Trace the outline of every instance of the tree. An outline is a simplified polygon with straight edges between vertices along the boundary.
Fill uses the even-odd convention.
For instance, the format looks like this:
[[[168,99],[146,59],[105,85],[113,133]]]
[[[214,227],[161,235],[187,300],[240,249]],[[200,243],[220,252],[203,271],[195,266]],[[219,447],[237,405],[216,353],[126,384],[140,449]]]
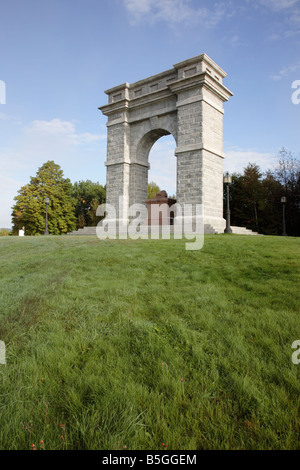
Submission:
[[[95,183],[89,180],[83,181],[75,182],[73,186],[72,195],[74,201],[75,207],[75,216],[77,220],[77,228],[82,228],[85,226],[96,226],[100,219],[96,214],[97,207],[105,202],[106,198],[106,191],[105,186],[100,185],[99,182]]]
[[[241,226],[245,226],[246,220],[244,213],[243,188],[242,189],[243,176],[235,172],[232,176],[232,183],[230,186],[230,203],[231,221],[231,225]],[[227,192],[226,185],[224,185],[223,190],[224,191],[223,196],[223,216],[226,220],[227,196]]]
[[[260,204],[262,217],[261,224],[261,229],[263,234],[270,235],[280,235],[282,232],[282,216],[281,199],[283,188],[281,184],[274,176],[270,170],[268,170],[262,182],[262,187],[263,199]]]
[[[153,181],[148,184],[148,199],[150,199],[156,196],[157,193],[160,192],[160,189],[158,185]]]
[[[249,212],[249,224],[250,228],[258,232],[259,230],[259,213],[261,208],[260,206],[263,196],[262,191],[261,180],[262,174],[258,165],[249,163],[247,167],[244,170],[244,180],[243,184],[245,193],[247,200]],[[251,218],[250,215],[250,210],[251,212]]]
[[[16,202],[12,209],[13,234],[17,234],[19,230],[24,226],[26,235],[32,235],[43,234],[45,229],[45,216],[46,206],[44,200],[46,196],[51,200],[48,209],[48,228],[49,234],[57,235],[66,233],[72,231],[76,228],[76,220],[74,214],[74,202],[71,196],[72,190],[72,184],[69,179],[65,179],[62,171],[59,165],[55,164],[54,161],[48,161],[39,168],[35,177],[31,177],[30,182],[24,186],[18,191],[18,195],[14,199]]]
[[[294,157],[292,153],[283,148],[279,153],[279,159],[278,164],[274,172],[274,177],[282,184],[282,191],[281,196],[285,196],[287,198],[286,209],[286,230],[289,235],[300,235],[300,161]]]
[[[295,158],[292,153],[288,151],[284,148],[282,148],[279,153],[278,162],[277,166],[274,172],[274,175],[278,181],[282,184],[287,192],[289,191],[293,192],[296,189],[300,174],[300,161]]]
[[[250,163],[244,170],[244,175],[236,174],[232,175],[232,184],[230,190],[230,199],[231,221],[231,225],[243,226],[259,232],[263,234],[274,235],[280,235],[282,232],[282,206],[281,199],[283,195],[287,198],[286,209],[286,230],[289,235],[300,236],[300,161],[295,158],[292,154],[283,148],[279,153],[279,157],[277,166],[274,171],[269,170],[263,175],[260,169],[256,164]],[[224,209],[226,206],[226,196],[224,192]]]
[[[261,209],[260,205],[263,198],[262,193],[261,180],[262,174],[259,168],[256,164],[249,163],[245,169],[243,175],[235,174],[232,177],[232,183],[230,193],[231,225],[244,226],[252,230],[259,231],[261,215]],[[224,203],[224,208],[227,206]],[[225,194],[224,196],[224,201],[225,203]]]

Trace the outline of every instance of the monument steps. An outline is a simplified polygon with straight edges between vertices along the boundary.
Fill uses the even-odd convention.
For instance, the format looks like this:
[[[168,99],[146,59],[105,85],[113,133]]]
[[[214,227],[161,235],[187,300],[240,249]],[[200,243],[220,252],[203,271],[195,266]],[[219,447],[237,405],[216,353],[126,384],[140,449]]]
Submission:
[[[92,227],[87,227],[81,228],[75,231],[71,232],[70,232],[66,235],[96,235],[96,226]]]
[[[74,235],[81,236],[79,235],[85,236],[92,235],[96,236],[96,228],[98,227],[93,226],[95,227],[85,227],[69,233],[66,235]],[[256,232],[251,231],[251,230],[244,227],[231,226],[232,232],[233,234],[240,235],[258,235],[258,233]],[[204,234],[215,234],[222,233],[224,232],[219,232],[214,229],[210,224],[205,224],[204,227]],[[174,227],[170,225],[170,234],[174,233]]]
[[[231,225],[232,232],[233,234],[242,235],[259,235],[258,232],[255,232],[251,230],[244,227],[232,226]]]

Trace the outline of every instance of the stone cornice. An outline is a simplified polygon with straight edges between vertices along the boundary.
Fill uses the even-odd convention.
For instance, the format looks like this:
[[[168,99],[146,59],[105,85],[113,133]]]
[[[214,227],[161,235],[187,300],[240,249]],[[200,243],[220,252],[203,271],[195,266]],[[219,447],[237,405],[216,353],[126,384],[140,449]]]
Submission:
[[[182,146],[176,148],[174,153],[175,157],[180,154],[189,152],[202,151],[206,151],[223,159],[225,158],[225,157],[224,153],[220,154],[220,153],[215,152],[207,147],[204,142],[200,142],[197,144]]]
[[[175,81],[168,86],[173,93],[178,95],[179,93],[193,89],[201,87],[205,87],[216,95],[224,102],[228,100],[233,94],[231,91],[209,74],[206,72],[202,72],[194,75],[190,77]]]
[[[206,88],[223,102],[227,101],[234,94],[222,84],[222,79],[227,74],[221,69],[207,56],[203,54],[187,61],[182,62],[174,66],[175,70],[170,70],[131,84],[126,83],[110,89],[105,92],[109,95],[109,103],[99,108],[105,116],[109,116],[114,114],[128,112],[142,108],[150,103],[153,104],[164,101],[177,99],[178,95],[182,92],[188,91],[197,88]],[[182,104],[179,97],[179,102],[178,107]],[[192,68],[185,68],[194,65],[196,65]],[[194,99],[199,101],[199,96]],[[210,69],[206,68],[208,64]]]
[[[137,161],[133,161],[131,162],[126,160],[118,159],[118,160],[110,162],[107,162],[107,161],[104,163],[106,167],[110,166],[119,165],[125,165],[123,164],[132,165],[137,165],[145,167],[149,169],[150,168],[150,164],[148,162],[147,164],[143,162]]]
[[[177,70],[186,68],[187,67],[195,64],[204,63],[204,64],[209,66],[210,67],[223,78],[227,76],[226,72],[217,65],[207,54],[204,53],[202,54],[194,57],[178,63],[173,66],[177,69]]]
[[[100,110],[101,110],[104,115],[109,116],[112,114],[114,114],[122,112],[127,111],[129,106],[129,101],[126,99],[124,99],[117,102],[108,104],[107,104],[98,108]]]

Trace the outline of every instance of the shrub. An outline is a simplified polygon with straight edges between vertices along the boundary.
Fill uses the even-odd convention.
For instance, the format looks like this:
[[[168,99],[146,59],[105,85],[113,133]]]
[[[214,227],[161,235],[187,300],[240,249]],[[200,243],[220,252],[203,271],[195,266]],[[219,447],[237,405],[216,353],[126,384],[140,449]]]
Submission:
[[[0,229],[0,236],[8,236],[9,234],[9,230],[8,230],[4,228]]]

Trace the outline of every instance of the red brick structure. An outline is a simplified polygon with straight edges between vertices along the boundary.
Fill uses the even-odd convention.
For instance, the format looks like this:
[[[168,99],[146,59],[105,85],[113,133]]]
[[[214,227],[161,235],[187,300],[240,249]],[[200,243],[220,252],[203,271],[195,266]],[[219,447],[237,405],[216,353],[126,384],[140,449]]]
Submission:
[[[174,211],[169,209],[176,203],[176,199],[170,198],[168,197],[167,192],[163,190],[156,194],[156,196],[152,198],[145,201],[147,205],[148,215],[148,225],[174,225]],[[155,205],[158,207],[153,208],[153,205]]]

